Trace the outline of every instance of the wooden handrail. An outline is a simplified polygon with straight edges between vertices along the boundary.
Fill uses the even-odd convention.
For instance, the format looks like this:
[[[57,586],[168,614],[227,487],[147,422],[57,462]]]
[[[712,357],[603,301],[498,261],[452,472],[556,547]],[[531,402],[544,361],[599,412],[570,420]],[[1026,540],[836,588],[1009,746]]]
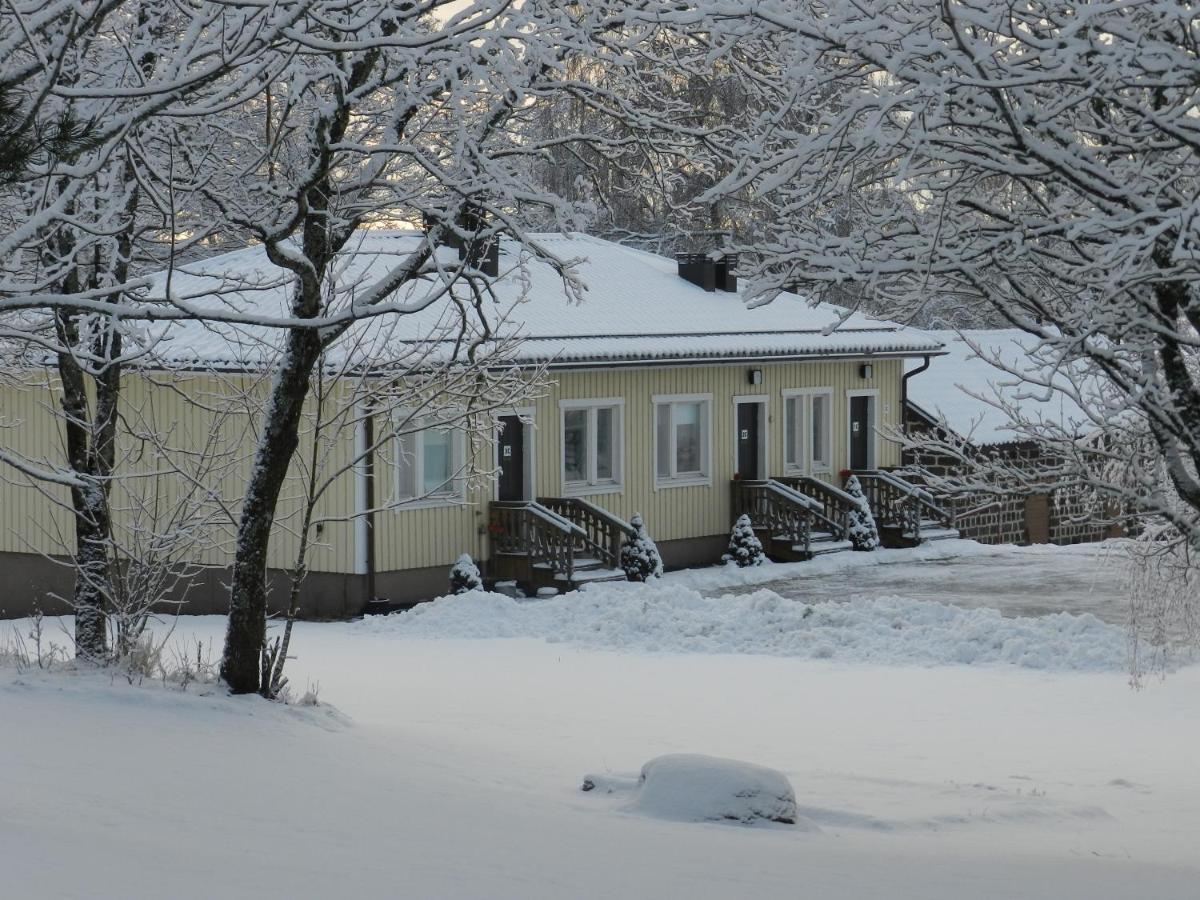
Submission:
[[[498,554],[526,555],[532,564],[548,565],[556,573],[564,574],[569,582],[574,576],[576,545],[588,536],[584,530],[561,515],[534,501],[499,502],[490,503],[489,509],[493,551]]]
[[[922,488],[886,471],[878,470],[870,473],[874,477],[879,478],[889,483],[902,492],[916,496],[929,505],[933,506],[933,495]]]
[[[826,526],[834,537],[839,540],[847,539],[849,532],[849,512],[856,507],[855,498],[839,488],[812,476],[774,476],[774,480],[815,500],[821,504],[821,509],[815,513],[816,518]]]
[[[806,554],[810,551],[812,518],[821,508],[818,502],[776,481],[768,480],[733,480],[734,516],[747,515],[756,528],[767,530],[771,537],[788,541],[794,546],[802,545]]]
[[[538,498],[538,503],[569,521],[579,529],[577,550],[591,552],[609,568],[619,568],[620,548],[625,538],[637,534],[633,526],[606,510],[580,498],[546,498]]]
[[[899,526],[902,532],[919,542],[923,510],[946,528],[954,528],[954,513],[936,505],[931,494],[890,473],[874,471],[856,474],[877,522],[886,526]]]

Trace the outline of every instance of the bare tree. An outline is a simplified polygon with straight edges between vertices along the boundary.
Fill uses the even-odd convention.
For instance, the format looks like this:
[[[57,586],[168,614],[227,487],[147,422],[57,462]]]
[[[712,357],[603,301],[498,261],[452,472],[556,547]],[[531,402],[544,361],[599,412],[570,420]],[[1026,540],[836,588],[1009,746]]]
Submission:
[[[503,235],[511,242],[507,260],[529,255],[561,271],[566,294],[579,293],[571,265],[529,239],[521,226],[533,208],[544,210],[540,220],[560,227],[574,220],[571,203],[544,190],[531,175],[529,160],[546,151],[547,141],[531,139],[527,122],[541,104],[556,96],[584,96],[600,116],[641,134],[673,134],[678,141],[703,141],[712,129],[661,113],[672,106],[650,102],[645,81],[629,75],[655,54],[656,38],[666,29],[699,33],[713,24],[703,11],[649,0],[609,0],[581,5],[548,1],[391,4],[371,1],[350,7],[318,2],[312,15],[290,33],[296,49],[289,70],[263,91],[262,102],[241,117],[195,122],[182,146],[194,149],[179,168],[227,221],[260,242],[271,264],[288,274],[290,292],[275,321],[287,320],[240,520],[222,673],[233,692],[262,691],[267,555],[274,516],[294,452],[314,369],[363,319],[417,315],[449,305],[457,310],[459,336],[440,366],[469,363],[494,340],[489,312],[491,275],[483,263]],[[330,287],[331,279],[357,255],[354,237],[364,230],[400,223],[425,224],[427,234],[400,256]],[[574,81],[565,62],[582,56],[602,61],[609,77],[589,82]],[[597,136],[573,132],[552,142],[585,144]],[[457,258],[437,252],[445,242],[464,248]]]
[[[138,275],[205,239],[204,229],[185,235],[190,221],[169,182],[154,176],[173,165],[173,122],[211,105],[220,108],[258,90],[258,81],[280,67],[279,36],[304,13],[304,3],[283,3],[268,9],[252,4],[202,3],[179,6],[129,0],[97,0],[81,3],[12,3],[0,5],[0,118],[18,129],[0,145],[4,174],[0,181],[0,308],[14,311],[0,319],[0,338],[25,344],[33,351],[27,363],[35,367],[53,359],[66,439],[64,467],[37,466],[0,451],[0,457],[26,474],[69,488],[74,510],[76,649],[81,658],[102,659],[106,655],[105,612],[118,590],[111,551],[114,538],[109,499],[116,473],[122,377],[125,367],[146,357],[154,340],[129,328],[130,313],[144,305],[137,289]]]
[[[755,11],[765,28],[789,31],[797,58],[809,60],[778,81],[780,101],[837,84],[840,98],[809,130],[782,129],[746,142],[741,166],[724,187],[758,183],[771,191],[780,227],[755,273],[764,299],[783,284],[801,284],[816,298],[830,297],[843,284],[859,285],[874,309],[913,320],[929,302],[956,296],[979,298],[1003,322],[1030,335],[1027,358],[998,363],[998,377],[1033,395],[1064,396],[1084,412],[1072,423],[1029,415],[1022,404],[1009,404],[1017,434],[1039,441],[1058,469],[1040,475],[1083,480],[1111,503],[1163,519],[1193,547],[1200,546],[1200,394],[1194,362],[1200,313],[1195,217],[1200,149],[1193,21],[1173,2],[1067,4],[1050,0],[1001,6],[981,0],[901,0],[849,5],[765,5]],[[826,216],[849,197],[855,205],[844,230],[827,228]]]
[[[517,336],[502,337],[472,360],[446,365],[445,344],[453,341],[455,323],[449,322],[418,338],[395,339],[394,326],[361,329],[340,347],[337,357],[323,356],[316,365],[300,428],[298,451],[292,462],[292,483],[300,492],[288,505],[297,511],[288,519],[277,519],[276,528],[294,533],[296,551],[289,573],[289,588],[283,632],[262,649],[260,693],[273,700],[287,686],[284,671],[311,551],[321,543],[324,530],[330,523],[365,518],[370,522],[377,513],[448,493],[469,498],[472,486],[495,477],[492,444],[500,413],[529,400],[540,388],[543,368],[512,365],[521,344]],[[439,484],[413,483],[409,492],[388,491],[386,474],[412,467],[411,437],[431,429],[452,434],[463,450]],[[367,464],[372,467],[372,484],[380,486],[362,507],[349,516],[322,509],[322,500],[351,473]]]

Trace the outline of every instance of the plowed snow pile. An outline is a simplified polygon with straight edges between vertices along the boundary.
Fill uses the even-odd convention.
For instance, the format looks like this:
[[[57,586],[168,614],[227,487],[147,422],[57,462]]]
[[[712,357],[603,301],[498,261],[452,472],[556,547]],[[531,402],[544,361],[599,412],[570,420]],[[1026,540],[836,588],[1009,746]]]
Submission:
[[[1091,670],[1120,669],[1126,665],[1126,632],[1093,616],[1062,613],[1033,618],[1006,618],[993,609],[963,609],[945,604],[889,596],[807,605],[766,590],[736,596],[706,597],[689,588],[668,584],[599,584],[575,593],[531,602],[479,591],[432,601],[405,613],[364,620],[362,627],[422,638],[535,638],[602,649],[699,653],[744,653],[892,664],[1012,664],[1030,668]]]

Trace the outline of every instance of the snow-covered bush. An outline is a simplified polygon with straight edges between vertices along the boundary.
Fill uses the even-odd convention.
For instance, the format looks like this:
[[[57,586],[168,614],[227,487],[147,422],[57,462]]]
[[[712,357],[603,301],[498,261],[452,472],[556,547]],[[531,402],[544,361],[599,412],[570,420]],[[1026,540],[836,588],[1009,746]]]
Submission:
[[[620,566],[630,581],[643,582],[663,574],[663,563],[657,547],[646,531],[643,519],[638,513],[634,515],[630,523],[636,533],[627,537],[620,548]]]
[[[470,555],[464,553],[456,560],[449,573],[450,589],[451,594],[461,594],[474,590],[479,590],[483,588],[483,580],[480,572]]]
[[[626,809],[656,818],[688,822],[732,822],[747,824],[770,822],[815,828],[812,824],[798,816],[794,791],[787,777],[778,771],[750,763],[695,754],[670,754],[653,759],[644,765],[638,780],[604,775],[586,775],[582,788],[586,792],[633,796]]]
[[[852,542],[854,551],[870,551],[876,549],[880,543],[878,531],[871,509],[856,475],[850,475],[845,484],[845,492],[857,501],[857,506],[851,509],[848,516],[849,522],[848,539]]]
[[[743,514],[738,518],[733,527],[727,552],[722,558],[724,562],[733,562],[739,567],[759,566],[766,561],[764,549],[761,542],[754,532],[752,523],[748,515]]]

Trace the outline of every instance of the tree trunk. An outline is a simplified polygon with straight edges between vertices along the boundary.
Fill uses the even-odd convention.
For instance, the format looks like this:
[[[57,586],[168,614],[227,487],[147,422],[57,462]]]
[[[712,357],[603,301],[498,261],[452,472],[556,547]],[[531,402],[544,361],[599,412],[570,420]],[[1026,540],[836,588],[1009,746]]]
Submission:
[[[277,501],[299,439],[299,427],[313,367],[321,353],[320,338],[313,329],[295,329],[288,334],[285,356],[271,390],[264,423],[248,484],[238,531],[232,580],[229,619],[220,674],[234,694],[259,692],[261,686],[261,654],[265,644],[267,603],[266,580],[267,552]]]
[[[71,490],[75,532],[75,581],[73,597],[76,655],[84,659],[100,660],[106,652],[105,605],[109,573],[109,559],[105,542],[108,533],[106,501],[101,484],[92,477],[89,428],[90,412],[83,371],[68,349],[77,345],[78,335],[74,321],[69,314],[61,313],[55,318],[59,341],[64,349],[58,356],[58,369],[62,387],[61,404],[63,411],[68,462],[71,469],[85,483]]]
[[[106,610],[111,574],[111,563],[108,551],[109,517],[104,489],[99,482],[91,479],[86,487],[75,490],[76,565],[74,597],[76,656],[98,662],[103,660],[106,653]]]

